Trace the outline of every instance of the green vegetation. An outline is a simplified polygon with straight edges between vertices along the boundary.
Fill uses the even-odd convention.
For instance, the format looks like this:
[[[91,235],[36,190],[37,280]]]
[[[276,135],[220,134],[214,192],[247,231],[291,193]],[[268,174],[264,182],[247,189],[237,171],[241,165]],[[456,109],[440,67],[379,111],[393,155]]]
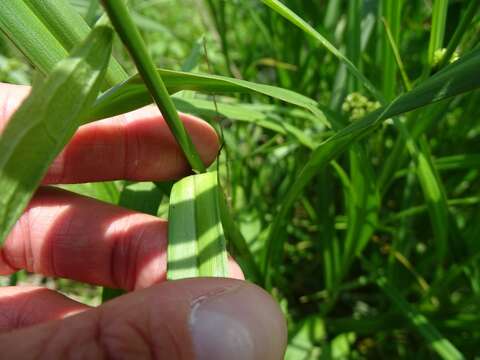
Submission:
[[[173,183],[135,183],[122,181],[66,186],[73,191],[143,212],[167,217],[170,203],[170,232],[175,239],[168,251],[172,279],[195,274],[225,274],[224,241],[248,279],[266,288],[280,303],[290,324],[287,359],[348,358],[475,358],[480,340],[480,153],[480,5],[479,0],[327,0],[240,0],[127,1],[132,22],[125,22],[126,13],[114,13],[116,1],[107,1],[115,30],[122,36],[112,42],[115,60],[106,65],[110,47],[101,45],[102,52],[89,53],[100,41],[109,42],[103,8],[97,0],[17,0],[0,5],[0,80],[18,83],[34,82],[38,90],[18,111],[0,139],[0,232],[2,241],[25,206],[46,168],[80,124],[132,110],[154,101],[171,116],[171,128],[195,171],[205,171],[187,135],[179,125],[175,109],[203,117],[217,129],[223,145],[217,161],[206,172]],[[100,290],[62,279],[49,283],[92,304],[100,300]],[[49,151],[27,158],[23,143],[33,140],[40,149],[54,142]],[[26,112],[50,113],[50,104],[60,104],[57,117],[39,115],[35,122],[27,122]],[[216,253],[210,256],[203,250],[210,244],[192,241],[208,232]],[[13,164],[19,161],[35,164],[22,173]],[[44,138],[32,135],[37,127],[47,129]],[[19,274],[9,282],[29,280],[27,274]],[[54,122],[66,121],[65,112],[71,116],[65,129]],[[77,72],[90,75],[72,83],[67,79],[78,78]],[[83,105],[72,103],[72,92]],[[16,138],[17,130],[32,128]],[[193,222],[182,228],[183,217]]]

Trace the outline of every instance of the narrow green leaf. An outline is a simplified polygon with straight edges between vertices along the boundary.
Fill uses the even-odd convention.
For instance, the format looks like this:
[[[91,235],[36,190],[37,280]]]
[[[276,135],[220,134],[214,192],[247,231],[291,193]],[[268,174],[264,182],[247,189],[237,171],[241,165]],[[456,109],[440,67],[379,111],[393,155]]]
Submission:
[[[438,120],[442,118],[449,107],[451,100],[446,100],[423,109],[420,111],[407,116],[406,126],[413,140],[415,140]],[[397,168],[405,165],[405,160],[407,159],[408,153],[406,146],[406,139],[402,136],[400,131],[400,136],[398,136],[393,148],[384,162],[378,180],[379,187],[382,194],[386,192],[393,179],[393,176]]]
[[[377,187],[371,162],[369,161],[365,147],[363,143],[357,143],[352,145],[349,151],[350,169],[349,168],[351,181],[345,189],[347,210],[347,231],[344,242],[342,257],[342,277],[347,274],[356,255],[360,254],[368,243],[377,225],[378,218],[379,200]],[[347,22],[349,23],[347,30],[347,54],[357,68],[361,67],[361,32],[362,2],[357,0],[349,2]],[[348,90],[350,93],[360,91],[360,85],[354,77],[352,73],[347,76],[348,84]]]
[[[420,139],[420,145],[418,148],[409,135],[407,135],[407,146],[415,164],[417,174],[428,208],[433,228],[435,239],[435,244],[437,251],[437,258],[440,263],[444,260],[448,250],[448,207],[446,195],[441,181],[433,165],[430,153],[425,139]],[[405,126],[402,131],[406,131]]]
[[[437,258],[441,261],[444,259],[447,253],[448,227],[448,210],[447,199],[440,179],[434,168],[432,159],[426,143],[425,139],[420,139],[420,146],[417,145],[404,125],[397,121],[397,125],[405,135],[407,147],[414,162],[416,171],[425,199],[427,203],[432,223],[435,236],[435,242],[437,250]]]
[[[351,189],[347,189],[346,193],[348,194],[347,202],[348,218],[348,226],[344,246],[342,276],[346,275],[355,257],[361,253],[370,240],[377,225],[380,200],[378,189],[374,176],[373,170],[365,149],[359,144],[355,144],[351,146],[350,155]]]
[[[437,353],[441,358],[450,360],[455,359],[462,359],[464,358],[460,351],[446,338],[442,335],[428,319],[405,300],[400,292],[390,284],[385,277],[379,277],[376,281],[378,285],[388,297],[391,301],[412,324],[414,328],[428,343]]]
[[[246,81],[222,76],[174,71],[159,69],[157,71],[161,76],[169,93],[173,94],[183,90],[188,90],[211,93],[223,93],[252,92],[262,94],[306,109],[310,111],[321,119],[326,119],[323,114],[317,107],[316,101],[292,91],[272,86],[254,83]],[[91,115],[92,120],[99,119],[116,115],[129,111],[148,104],[152,101],[147,89],[138,76],[134,76],[127,81],[111,89],[102,95],[97,101]]]
[[[200,172],[205,172],[205,166],[194,146],[183,124],[180,120],[178,114],[165,86],[161,76],[156,70],[145,45],[138,30],[133,21],[126,6],[122,0],[104,0],[103,4],[114,27],[133,59],[139,72],[176,140],[193,170]]]
[[[443,171],[458,170],[476,168],[480,168],[480,154],[462,154],[458,155],[454,155],[433,159],[434,165],[437,171]],[[395,178],[405,177],[409,172],[409,168],[405,168],[400,170],[395,173]]]
[[[394,214],[384,221],[386,224],[403,219],[403,218],[408,217],[414,216],[423,212],[427,211],[428,209],[427,205],[420,205],[406,209]],[[476,205],[480,203],[480,197],[475,196],[473,197],[449,199],[448,198],[447,203],[449,207],[464,206]]]
[[[397,46],[397,42],[394,37],[390,29],[388,22],[384,19],[382,19],[383,25],[384,23],[385,31],[387,36],[388,42],[394,57],[391,61],[395,60],[396,64],[400,71],[404,85],[405,91],[411,91],[412,87],[410,80],[407,74]],[[387,85],[387,83],[384,83],[384,86],[389,88],[392,95],[390,98],[392,98],[394,93],[396,80],[396,72],[392,72],[391,79],[392,85]],[[391,64],[389,68],[395,69]]]
[[[188,72],[192,71],[197,68],[201,60],[201,58],[203,54],[203,50],[205,38],[206,37],[202,36],[194,43],[189,55],[188,56],[183,62],[181,68],[182,71]]]
[[[260,282],[261,278],[261,273],[260,268],[256,262],[254,257],[246,240],[236,224],[228,206],[222,189],[220,187],[220,198],[219,202],[220,206],[220,214],[225,236],[228,241],[236,251],[235,256],[236,260],[242,265],[243,263],[242,269],[249,280],[256,282]]]
[[[401,17],[403,4],[403,0],[391,0],[380,2],[382,20],[386,27],[382,27],[382,23],[379,22],[378,26],[380,27],[380,40],[377,46],[380,46],[378,60],[379,61],[378,65],[382,67],[382,89],[385,97],[389,102],[394,98],[397,93],[397,70],[398,60],[396,63],[394,56],[396,57],[395,48],[392,49],[389,44],[397,44],[400,38],[401,22]]]
[[[347,56],[351,61],[354,66],[358,69],[361,65],[361,29],[362,9],[363,2],[359,0],[351,0],[348,2],[347,21],[347,40],[346,44]],[[347,89],[349,93],[360,90],[357,77],[352,74],[348,77],[348,84]]]
[[[111,54],[112,31],[104,26],[94,30],[81,46],[73,51],[70,57],[60,62],[43,84],[33,88],[29,97],[14,114],[0,137],[0,243],[4,241],[8,233],[26,206],[51,163],[82,122],[99,91],[99,85],[103,78]]]
[[[317,242],[323,260],[324,278],[326,289],[333,295],[337,292],[340,281],[343,275],[342,266],[341,245],[340,240],[335,232],[335,210],[334,187],[333,177],[329,171],[324,171],[318,175],[318,187],[320,194],[319,202],[320,204],[318,212],[318,221],[320,225],[320,231],[319,238]],[[343,171],[336,162],[332,162],[332,166],[337,170],[337,173],[341,173],[340,178],[344,174]],[[345,173],[346,178],[348,177]]]
[[[480,154],[463,154],[459,155],[453,155],[445,157],[435,159],[434,163],[437,170],[452,170],[461,169],[480,168]]]
[[[114,181],[108,181],[104,182],[95,182],[89,183],[73,184],[61,185],[60,187],[66,190],[85,196],[91,197],[103,202],[106,202],[112,204],[117,204],[119,199],[120,193],[120,188],[119,184]]]

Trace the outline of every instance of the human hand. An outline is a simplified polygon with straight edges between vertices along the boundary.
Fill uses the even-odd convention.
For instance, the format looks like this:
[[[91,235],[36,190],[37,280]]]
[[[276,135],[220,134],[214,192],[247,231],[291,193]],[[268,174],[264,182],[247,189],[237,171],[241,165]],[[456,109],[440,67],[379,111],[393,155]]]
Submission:
[[[0,287],[0,346],[3,358],[16,359],[44,357],[48,359],[77,357],[93,359],[112,358],[216,359],[281,359],[286,345],[286,331],[285,322],[277,305],[265,291],[242,280],[243,276],[237,264],[230,259],[230,272],[235,279],[203,278],[166,282],[167,222],[155,217],[127,210],[57,189],[44,187],[38,191],[8,237],[0,253],[0,274],[7,275],[21,269],[44,275],[62,277],[98,285],[122,288],[131,292],[95,308],[88,307],[51,290],[35,287]],[[188,172],[188,165],[158,111],[151,107],[120,116],[82,126],[64,150],[53,163],[42,184],[75,183],[118,179],[139,180],[167,180],[180,177]],[[205,163],[212,162],[218,150],[218,138],[208,124],[191,116],[183,115],[182,120]],[[0,133],[11,115],[29,91],[28,87],[0,84]]]

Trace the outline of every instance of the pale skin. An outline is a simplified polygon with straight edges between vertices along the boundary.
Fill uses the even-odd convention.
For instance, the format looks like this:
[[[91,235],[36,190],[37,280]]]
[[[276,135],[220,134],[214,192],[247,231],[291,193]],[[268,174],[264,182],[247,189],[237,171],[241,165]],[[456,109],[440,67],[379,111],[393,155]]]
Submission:
[[[281,359],[286,345],[286,324],[278,306],[270,296],[261,289],[245,281],[238,265],[230,258],[231,279],[200,278],[166,282],[167,221],[158,218],[124,209],[64,191],[44,186],[39,189],[28,207],[7,238],[0,255],[0,275],[7,275],[22,269],[39,274],[67,278],[97,285],[122,288],[130,292],[95,309],[50,290],[37,287],[0,287],[0,346],[2,357],[13,359],[33,358],[144,359]],[[158,181],[176,179],[188,173],[189,168],[160,114],[154,107],[147,107],[121,116],[82,126],[52,165],[43,181],[43,185],[75,183],[120,179]],[[180,115],[205,164],[211,163],[217,155],[219,144],[216,134],[206,122],[188,115]],[[29,87],[0,84],[0,133],[17,107],[29,92]]]

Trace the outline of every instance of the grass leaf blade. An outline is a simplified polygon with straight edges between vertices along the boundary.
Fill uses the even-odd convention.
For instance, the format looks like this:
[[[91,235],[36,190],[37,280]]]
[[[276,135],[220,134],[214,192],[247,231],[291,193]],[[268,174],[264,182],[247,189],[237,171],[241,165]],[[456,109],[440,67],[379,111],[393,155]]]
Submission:
[[[385,277],[381,277],[376,280],[378,285],[392,302],[412,324],[415,330],[417,330],[428,342],[441,358],[450,360],[455,359],[462,359],[464,358],[460,351],[434,327],[428,319],[405,300],[398,290],[389,284],[389,283]]]
[[[243,80],[221,76],[157,69],[162,78],[169,93],[173,94],[183,90],[188,90],[211,93],[258,93],[307,109],[320,118],[324,118],[323,114],[317,107],[316,101],[293,91],[288,90],[277,87],[250,82]],[[92,112],[92,119],[99,119],[116,115],[151,103],[151,99],[145,86],[141,82],[137,75],[127,81],[109,90],[98,99]]]

